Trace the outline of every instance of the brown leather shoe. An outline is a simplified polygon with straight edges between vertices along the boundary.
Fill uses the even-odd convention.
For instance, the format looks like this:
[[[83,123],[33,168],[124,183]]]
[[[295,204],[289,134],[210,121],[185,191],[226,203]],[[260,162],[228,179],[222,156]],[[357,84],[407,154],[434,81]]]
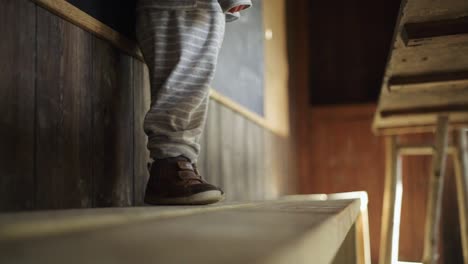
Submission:
[[[224,198],[224,194],[222,190],[204,181],[198,172],[195,165],[190,163],[188,159],[182,156],[177,157],[155,160],[151,166],[150,173],[150,178],[147,185],[144,202],[148,204],[159,205],[204,205],[218,202]]]

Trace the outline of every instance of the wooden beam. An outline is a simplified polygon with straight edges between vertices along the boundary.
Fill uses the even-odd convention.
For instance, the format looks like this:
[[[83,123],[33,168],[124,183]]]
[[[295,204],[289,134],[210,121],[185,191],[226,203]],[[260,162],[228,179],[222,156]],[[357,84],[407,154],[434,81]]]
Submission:
[[[460,18],[434,21],[411,23],[406,23],[403,27],[401,34],[402,39],[406,46],[416,46],[437,43],[449,43],[453,42],[464,41],[468,39],[468,17],[466,16]]]
[[[396,116],[411,115],[437,114],[445,113],[447,114],[464,112],[468,112],[468,104],[463,103],[461,104],[440,105],[428,106],[423,106],[411,108],[391,109],[386,109],[381,111],[380,113],[383,119],[384,118]]]
[[[424,155],[433,155],[435,151],[435,147],[431,144],[421,144],[419,145],[415,144],[413,145],[407,144],[403,145],[399,145],[398,147],[399,155],[405,156]],[[447,149],[447,154],[454,155],[456,152],[456,147],[454,146],[448,146]]]
[[[436,89],[451,89],[464,88],[468,86],[468,71],[463,71],[459,72],[437,73],[420,75],[404,76],[392,76],[388,82],[388,88],[390,92],[411,92],[419,90]]]

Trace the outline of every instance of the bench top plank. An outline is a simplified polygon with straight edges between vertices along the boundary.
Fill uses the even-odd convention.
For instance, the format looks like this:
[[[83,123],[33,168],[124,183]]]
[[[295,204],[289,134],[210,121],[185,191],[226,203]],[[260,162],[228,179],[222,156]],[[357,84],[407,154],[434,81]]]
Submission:
[[[330,263],[359,215],[360,207],[360,200],[335,200],[323,201],[301,200],[282,200],[256,203],[184,208],[177,207],[155,208],[135,208],[76,210],[63,212],[28,213],[0,216],[0,263],[191,263],[310,263],[311,258],[316,263]],[[21,227],[31,227],[35,222],[42,231],[37,233],[31,228],[29,232],[21,232]],[[60,228],[58,232],[46,224],[49,221]],[[81,220],[88,224],[77,225]]]

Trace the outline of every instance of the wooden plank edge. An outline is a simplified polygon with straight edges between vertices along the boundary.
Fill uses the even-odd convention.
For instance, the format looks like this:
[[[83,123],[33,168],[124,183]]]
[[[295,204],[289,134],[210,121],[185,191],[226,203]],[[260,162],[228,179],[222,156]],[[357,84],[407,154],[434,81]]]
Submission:
[[[360,212],[356,221],[356,254],[357,258],[356,263],[361,264],[371,264],[371,257],[370,234],[369,228],[368,207],[368,193],[365,191],[357,191],[355,192],[340,193],[328,194],[319,194],[297,195],[289,195],[282,197],[282,199],[294,201],[295,200],[310,200],[315,201],[338,200],[359,200],[360,204]]]
[[[383,136],[401,135],[406,134],[414,134],[427,133],[431,133],[435,132],[435,125],[431,124],[429,125],[406,126],[396,127],[374,127],[374,132],[376,135]],[[450,124],[450,128],[449,128],[451,131],[459,129],[468,127],[468,124],[465,122],[460,123],[456,122]]]
[[[45,9],[53,13],[84,30],[90,32],[98,37],[107,41],[117,48],[121,50],[125,53],[143,62],[144,60],[141,52],[136,42],[128,39],[120,33],[94,18],[68,2],[63,0],[30,0]]]
[[[186,206],[172,207],[166,206],[148,207],[112,208],[90,209],[81,209],[35,212],[12,213],[0,215],[0,241],[22,240],[21,239],[54,235],[76,232],[104,227],[117,226],[124,224],[133,223],[138,221],[155,220],[192,215],[194,214],[241,208],[251,208],[257,206],[263,202],[255,203],[239,203],[219,204],[208,206]]]
[[[453,38],[468,39],[468,16],[450,19],[435,21],[417,22],[404,24],[401,33],[401,37],[403,41],[407,47],[416,46],[426,44],[431,42],[435,39],[448,39]]]
[[[414,88],[429,86],[452,85],[456,85],[468,83],[468,72],[464,71],[462,72],[457,72],[437,73],[420,75],[404,76],[393,76],[389,79],[388,84],[388,88],[390,92],[403,91],[410,90],[414,90]]]
[[[438,114],[450,114],[464,112],[468,113],[468,105],[463,103],[460,104],[442,105],[411,108],[385,109],[380,111],[381,118],[387,118],[395,116],[412,115]]]
[[[276,264],[289,263],[294,260],[298,263],[306,263],[313,258],[315,263],[331,263],[345,239],[349,231],[356,222],[360,213],[360,199],[356,199],[339,213],[330,217],[315,228],[303,234],[299,240],[293,241],[286,247],[273,253],[266,261],[260,261],[260,263]]]

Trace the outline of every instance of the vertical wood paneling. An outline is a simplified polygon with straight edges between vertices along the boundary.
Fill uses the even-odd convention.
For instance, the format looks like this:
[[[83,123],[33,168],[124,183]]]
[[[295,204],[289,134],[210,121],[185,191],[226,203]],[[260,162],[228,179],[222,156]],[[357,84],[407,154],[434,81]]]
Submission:
[[[295,182],[288,173],[288,153],[283,151],[288,142],[284,139],[277,136],[229,109],[221,105],[215,101],[211,101],[205,133],[202,142],[202,154],[199,161],[204,175],[209,182],[222,187],[226,193],[226,200],[231,201],[240,201],[259,200],[267,198],[273,198],[286,193],[286,188],[277,184],[282,183],[289,187],[291,182]]]
[[[265,141],[264,149],[265,165],[265,171],[262,180],[262,188],[264,188],[264,194],[265,198],[269,198],[269,199],[273,198],[278,195],[280,187],[278,181],[278,176],[281,172],[277,169],[281,167],[281,160],[276,160],[276,155],[275,151],[277,150],[278,146],[274,141],[270,135],[269,131],[263,131],[263,137]]]
[[[197,167],[199,171],[199,172],[206,180],[207,170],[207,166],[206,168],[207,162],[207,148],[206,150],[207,142],[207,137],[206,139],[207,133],[203,133],[201,138],[200,141],[200,148],[201,146],[200,152],[197,163]],[[205,126],[205,132],[206,130],[206,124]]]
[[[234,136],[233,125],[232,114],[232,110],[222,106],[221,105],[218,109],[220,117],[219,123],[220,143],[221,171],[220,171],[222,179],[222,186],[226,193],[226,201],[234,201],[236,197],[235,186],[233,182],[234,173],[233,169],[234,147]]]
[[[201,146],[207,152],[204,156],[205,160],[205,169],[206,171],[204,177],[211,183],[215,185],[220,187],[224,186],[224,183],[221,172],[221,141],[223,140],[220,133],[220,122],[221,118],[220,107],[214,100],[210,100],[206,127],[204,132],[205,138],[204,144],[206,144]]]
[[[204,179],[207,179],[207,171],[208,159],[207,161],[208,155],[207,157],[208,151],[208,136],[207,129],[209,122],[208,120],[205,121],[204,130],[202,136],[201,136],[199,144],[200,144],[200,151],[197,163],[197,167],[200,173]]]
[[[94,52],[92,67],[93,71],[92,103],[93,107],[93,170],[94,206],[100,207],[111,206],[128,206],[132,204],[133,198],[133,142],[134,138],[133,119],[133,97],[132,58],[123,54],[102,40],[94,38],[93,52]]]
[[[264,184],[266,193],[265,194],[267,198],[274,198],[279,195],[282,194],[294,193],[295,183],[295,179],[289,177],[289,152],[287,139],[272,133],[271,131],[266,130],[264,131],[265,151],[265,175]]]
[[[266,154],[265,150],[265,146],[264,129],[258,126],[253,126],[252,133],[249,137],[253,137],[254,145],[252,156],[254,160],[255,165],[256,166],[252,167],[253,175],[250,177],[253,177],[253,181],[255,188],[253,191],[255,193],[254,200],[261,200],[266,198],[265,185],[265,179],[268,177],[266,171],[266,163],[267,165],[265,154]]]
[[[231,118],[226,118],[232,120],[232,130],[233,134],[232,143],[232,157],[231,164],[232,176],[231,182],[234,196],[234,200],[239,201],[243,201],[248,200],[248,189],[246,177],[247,175],[247,167],[245,158],[246,152],[245,146],[246,136],[247,138],[245,126],[246,122],[245,118],[233,112],[230,112]]]
[[[92,149],[91,142],[92,118],[92,111],[90,99],[90,83],[91,69],[90,64],[91,36],[82,30],[58,18],[45,10],[37,8],[37,107],[37,120],[36,139],[37,143],[36,156],[36,185],[36,209],[87,207],[92,206],[90,197],[92,178],[91,159]]]
[[[147,165],[149,154],[146,148],[147,140],[143,130],[143,120],[150,103],[148,72],[142,63],[125,55],[104,41],[99,39],[41,8],[37,8],[37,28],[36,23],[36,6],[28,1],[7,1],[1,3],[0,18],[5,26],[0,28],[6,39],[0,43],[0,58],[7,63],[1,65],[0,115],[2,147],[0,151],[2,176],[0,180],[0,210],[76,208],[141,205],[148,176]],[[284,174],[283,152],[275,154],[286,142],[239,114],[215,101],[210,101],[205,132],[201,140],[202,150],[199,162],[200,170],[208,181],[227,190],[227,200],[235,201],[259,200],[273,193],[266,190],[279,182],[271,172],[276,169],[285,178],[290,175]]]
[[[5,0],[1,2],[0,13],[0,35],[2,39],[0,43],[0,155],[0,209],[9,211],[30,209],[34,207],[34,153],[35,105],[35,88],[36,14],[36,6],[29,1]]]
[[[259,139],[255,137],[258,128],[256,125],[247,123],[246,126],[246,133],[244,149],[245,156],[244,154],[246,168],[245,172],[246,176],[246,191],[247,199],[252,200],[257,200],[257,194],[260,190],[257,185],[256,177],[258,173],[258,166],[262,165],[260,164],[258,156],[260,141]]]
[[[146,185],[149,175],[147,165],[149,161],[149,152],[147,149],[147,138],[143,129],[143,123],[145,115],[150,106],[150,91],[147,68],[141,62],[134,60],[133,63],[133,81],[134,103],[134,161],[134,174],[133,185],[134,205],[142,205]]]

